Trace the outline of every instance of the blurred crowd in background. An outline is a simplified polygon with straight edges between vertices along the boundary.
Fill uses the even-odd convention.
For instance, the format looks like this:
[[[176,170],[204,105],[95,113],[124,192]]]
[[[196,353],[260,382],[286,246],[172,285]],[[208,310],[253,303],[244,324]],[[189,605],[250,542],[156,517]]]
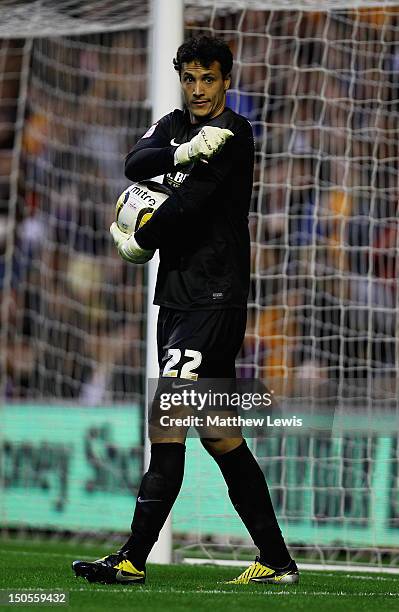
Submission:
[[[19,56],[19,69],[10,80],[15,84],[14,117],[23,78],[27,92],[23,126],[18,136],[15,124],[11,122],[10,156],[19,136],[20,148],[15,212],[8,211],[9,227],[14,229],[14,244],[9,248],[13,261],[9,285],[12,289],[7,319],[8,337],[6,393],[8,397],[78,399],[84,404],[93,405],[114,401],[140,401],[144,392],[146,287],[144,267],[127,265],[117,255],[110,242],[109,227],[114,218],[116,198],[127,185],[124,175],[124,157],[150,124],[151,114],[146,94],[147,38],[145,33],[134,32],[34,41],[30,52],[31,58],[28,76],[20,72],[23,55],[28,50],[20,43],[4,42],[4,54]]]
[[[247,335],[239,360],[239,375],[268,378],[358,378],[395,373],[397,366],[397,225],[399,137],[399,13],[393,8],[323,13],[288,11],[237,11],[186,24],[186,35],[214,34],[227,39],[236,58],[228,106],[248,117],[253,126],[256,148],[255,181],[249,222],[252,242],[252,274]],[[123,158],[151,123],[149,49],[148,33],[144,30],[27,41],[0,41],[0,265],[2,300],[2,335],[6,343],[3,394],[10,399],[73,399],[87,405],[142,399],[145,369],[146,267],[126,265],[112,249],[108,229],[114,214],[114,202],[127,184],[123,174]]]

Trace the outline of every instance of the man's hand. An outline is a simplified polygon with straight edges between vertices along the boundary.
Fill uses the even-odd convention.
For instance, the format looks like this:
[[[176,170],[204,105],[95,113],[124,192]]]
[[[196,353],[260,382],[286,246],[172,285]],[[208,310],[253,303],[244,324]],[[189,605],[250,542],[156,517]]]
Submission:
[[[203,159],[207,160],[217,153],[223,146],[228,138],[235,136],[230,130],[211,126],[204,126],[197,135],[193,137],[190,141],[182,144],[176,149],[174,156],[174,161],[175,165],[185,165],[198,160]]]
[[[110,232],[114,241],[114,243],[117,248],[119,255],[126,261],[131,263],[142,264],[148,262],[153,256],[155,251],[151,250],[145,250],[140,247],[134,238],[134,234],[128,235],[120,230],[115,222],[110,226]]]

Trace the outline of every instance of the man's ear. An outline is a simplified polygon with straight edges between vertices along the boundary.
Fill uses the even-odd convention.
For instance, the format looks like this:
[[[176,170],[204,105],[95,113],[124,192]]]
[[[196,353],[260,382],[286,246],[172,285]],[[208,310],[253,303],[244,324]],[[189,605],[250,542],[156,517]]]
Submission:
[[[231,76],[229,73],[224,79],[224,89],[225,93],[230,87],[231,83]]]

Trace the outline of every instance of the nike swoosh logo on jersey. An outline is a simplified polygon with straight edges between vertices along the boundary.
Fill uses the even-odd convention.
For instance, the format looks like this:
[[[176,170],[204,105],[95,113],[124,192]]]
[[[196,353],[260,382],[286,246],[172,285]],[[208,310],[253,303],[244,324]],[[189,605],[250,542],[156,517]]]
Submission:
[[[179,143],[175,142],[175,141],[174,137],[170,142],[171,145],[174,146],[178,146],[176,147],[180,146],[181,143]]]
[[[118,571],[116,575],[116,580],[120,582],[126,582],[139,580],[144,578],[142,575],[135,575],[137,576],[127,573],[123,572],[122,570],[118,570]]]
[[[139,496],[137,499],[137,503],[155,502],[160,502],[163,500],[157,499],[144,499]]]
[[[172,388],[177,389],[183,388],[186,387],[190,386],[194,383],[177,384],[174,381],[172,384]]]

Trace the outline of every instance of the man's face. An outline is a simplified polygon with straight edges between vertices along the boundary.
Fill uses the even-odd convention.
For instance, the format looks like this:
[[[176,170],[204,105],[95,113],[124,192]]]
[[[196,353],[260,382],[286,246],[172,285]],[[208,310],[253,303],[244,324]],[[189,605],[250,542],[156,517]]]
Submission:
[[[181,73],[180,79],[185,102],[190,114],[191,123],[199,123],[217,116],[222,113],[225,107],[226,96],[226,92],[230,84],[230,77],[223,78],[219,61],[213,61],[207,69],[198,62],[197,60],[187,63],[183,63]]]

